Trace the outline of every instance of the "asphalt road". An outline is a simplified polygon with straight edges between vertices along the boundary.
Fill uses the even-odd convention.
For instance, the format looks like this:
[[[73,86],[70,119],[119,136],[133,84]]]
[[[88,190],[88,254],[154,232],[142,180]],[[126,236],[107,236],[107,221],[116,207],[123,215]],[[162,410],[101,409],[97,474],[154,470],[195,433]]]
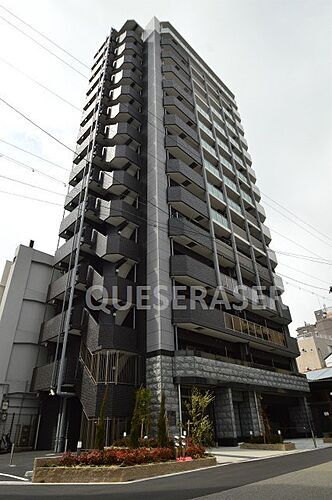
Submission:
[[[148,497],[154,500],[182,500],[196,498],[219,493],[219,497],[214,495],[211,498],[222,498],[221,492],[228,492],[228,498],[232,498],[230,490],[238,488],[272,478],[326,463],[332,460],[332,447],[274,458],[215,467],[199,471],[126,484],[70,485],[38,485],[28,484],[10,485],[0,484],[0,499],[19,499],[32,500],[37,498],[54,499],[61,496],[61,500],[73,499],[78,496],[91,499],[112,498],[112,500],[144,500]],[[302,487],[302,498],[313,498],[306,494],[305,487]],[[284,496],[279,488],[279,499]],[[326,498],[315,495],[314,499]]]

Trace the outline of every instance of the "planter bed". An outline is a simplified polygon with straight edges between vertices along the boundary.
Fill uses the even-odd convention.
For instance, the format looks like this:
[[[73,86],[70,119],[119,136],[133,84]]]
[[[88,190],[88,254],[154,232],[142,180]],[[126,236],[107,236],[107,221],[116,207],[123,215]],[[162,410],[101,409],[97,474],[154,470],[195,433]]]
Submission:
[[[168,474],[199,469],[205,467],[216,465],[216,457],[207,457],[195,459],[191,461],[179,462],[173,461],[153,463],[121,467],[121,466],[56,466],[61,457],[56,458],[35,458],[32,482],[37,483],[92,483],[115,482],[122,482],[153,477]]]
[[[326,443],[331,443],[332,445],[332,437],[323,437],[323,442]]]
[[[296,448],[295,443],[289,442],[285,442],[283,443],[266,444],[248,443],[241,443],[240,448],[247,449],[265,450],[278,451],[288,451],[293,450]]]

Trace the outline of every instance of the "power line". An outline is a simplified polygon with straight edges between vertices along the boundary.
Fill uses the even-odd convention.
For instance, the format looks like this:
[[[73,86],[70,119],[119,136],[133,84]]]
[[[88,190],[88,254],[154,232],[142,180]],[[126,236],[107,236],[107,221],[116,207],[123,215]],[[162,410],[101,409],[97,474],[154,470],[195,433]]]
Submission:
[[[276,230],[271,228],[272,232],[273,232],[284,238],[289,241],[301,248],[305,250],[310,253],[316,257],[320,258],[318,259],[327,260],[325,259],[311,250],[308,249],[302,245],[299,244],[299,243],[284,235],[283,235]]]
[[[36,127],[65,148],[75,154],[76,158],[78,156],[74,150],[60,140],[45,129],[36,123],[16,108],[7,102],[7,101],[0,97],[0,100],[10,108],[16,112],[30,123]],[[325,260],[324,258],[312,251],[303,246],[291,239],[283,235],[276,230],[272,229],[275,233],[290,241],[301,248],[302,248],[316,257],[320,259]],[[89,162],[86,159],[83,160],[87,163]],[[153,157],[159,161],[159,159],[151,155]],[[156,207],[160,210],[160,207]]]
[[[42,44],[26,33],[18,27],[2,16],[0,14],[0,19],[1,19],[15,29],[24,35],[31,40],[36,44],[52,55],[64,64],[80,75],[86,79],[88,79],[88,77],[82,73],[73,66],[56,54]]]
[[[289,257],[294,257],[300,259],[306,260],[311,262],[332,265],[332,261],[330,261],[327,259],[319,259],[314,257],[302,255],[278,250],[273,250],[280,255],[283,255]]]
[[[160,224],[154,223],[149,222],[147,217],[143,217],[138,215],[136,217],[144,221],[148,225],[155,227],[159,227],[160,231],[164,232],[168,234],[168,229],[167,225],[164,226]],[[291,277],[284,275],[279,272],[278,274],[281,276],[311,288],[322,290],[326,290],[326,288],[320,287],[307,283],[301,281]],[[53,191],[46,189],[10,178],[0,175],[0,177],[17,182],[23,184],[55,194],[62,196],[64,196],[64,194]],[[49,202],[46,200],[42,200],[30,197],[23,196],[21,197],[41,202],[50,203],[54,205],[61,206],[61,204],[53,203]],[[10,194],[16,196],[21,196],[14,193],[0,191],[6,194]],[[120,213],[126,213],[131,214],[124,209],[117,211]],[[296,269],[292,268],[302,274],[307,274]],[[209,239],[211,238],[210,234],[206,235]],[[310,275],[307,276],[317,279]],[[328,285],[330,283],[326,282]]]
[[[271,205],[266,201],[265,200],[265,205],[266,205],[278,213],[291,222],[299,227],[304,231],[305,231],[309,234],[328,246],[331,247],[332,247],[332,245],[313,233],[309,230],[302,226],[297,222],[286,215],[276,208]]]
[[[36,172],[48,178],[52,179],[52,180],[61,184],[66,188],[67,184],[60,180],[41,171],[24,163],[14,159],[8,156],[1,153],[0,154],[0,158],[2,157],[8,161],[12,162],[17,165],[22,167],[28,169],[33,172]]]
[[[11,15],[17,19],[25,25],[29,27],[29,28],[37,33],[49,42],[68,55],[76,61],[83,66],[88,69],[90,69],[89,66],[77,58],[75,56],[65,49],[52,40],[43,33],[38,30],[18,16],[2,5],[0,5],[0,8],[4,10]]]
[[[19,20],[24,24],[47,40],[61,50],[71,57],[84,66],[89,69],[89,67],[66,50],[48,37],[20,18],[9,10],[4,7],[0,5],[0,9],[1,8]],[[292,212],[284,207],[279,203],[274,200],[264,193],[261,193],[266,197],[289,213],[294,216],[303,223],[310,227],[324,237],[330,239],[325,235],[312,226],[301,219]],[[41,46],[43,48],[59,59],[67,65],[67,63],[41,44],[25,33],[17,27],[1,16],[0,17],[2,19],[16,29],[17,29]],[[324,241],[320,238],[298,224],[281,212],[271,205],[267,204],[271,208],[275,210],[289,220],[301,228],[324,243],[328,245],[328,243]],[[75,106],[54,93],[42,85],[43,88],[45,88],[65,102],[76,109],[80,109]],[[290,239],[288,238],[275,231],[276,233],[285,238]],[[302,247],[314,255],[314,252]],[[76,71],[78,71],[70,65],[69,66]],[[155,117],[161,121],[162,121],[159,117]],[[58,140],[53,136],[51,137],[56,140]],[[39,83],[35,81],[36,84],[40,85]],[[82,73],[78,72],[83,76]],[[26,76],[29,78],[27,74]]]
[[[294,284],[287,281],[285,281],[286,284],[295,288],[302,291],[315,296],[320,297],[320,298],[325,300],[326,301],[331,301],[331,298],[329,297],[323,296],[321,295],[306,289],[303,289],[303,288],[299,286]]]
[[[67,168],[51,161],[47,159],[29,151],[11,143],[5,140],[0,138],[0,142],[1,142],[14,148],[25,153],[37,158],[52,165],[68,172],[70,172],[70,169]]]
[[[302,219],[293,212],[285,207],[281,204],[270,197],[261,191],[261,194],[280,207],[291,215],[295,217],[304,224],[306,225],[315,231],[319,234],[332,242],[332,239],[330,238],[325,234],[318,230],[313,226],[307,222]]]
[[[37,186],[36,185],[24,182],[10,177],[4,176],[0,174],[0,177],[5,179],[31,187],[50,193],[58,195],[63,197],[66,196],[62,193],[57,192],[52,190],[48,190],[48,189]]]
[[[24,195],[14,193],[2,190],[0,190],[0,193],[9,194],[7,195],[15,196],[21,198],[25,198],[31,200],[37,201],[48,204],[62,207],[63,205],[59,203],[51,202],[47,200],[43,200],[36,198]]]
[[[279,272],[278,271],[278,275],[279,275],[285,278],[293,280],[293,281],[309,287],[317,289],[326,291],[326,288],[320,287],[303,282],[294,278],[290,277],[286,275],[284,275]]]
[[[16,67],[12,64],[5,60],[4,58],[0,57],[0,60],[7,65],[19,73],[23,75],[23,76],[42,88],[73,108],[74,109],[81,112],[81,109],[76,106],[46,86],[39,82]]]
[[[0,101],[2,102],[11,109],[13,110],[26,120],[55,141],[59,144],[66,148],[68,150],[75,153],[76,155],[75,151],[65,144],[60,140],[45,129],[36,123],[16,108],[9,103],[4,99],[0,97]]]
[[[283,263],[279,263],[279,265],[286,267],[306,276],[321,282],[326,284],[329,286],[331,286],[331,283],[316,277],[298,269],[291,266],[287,265]]]

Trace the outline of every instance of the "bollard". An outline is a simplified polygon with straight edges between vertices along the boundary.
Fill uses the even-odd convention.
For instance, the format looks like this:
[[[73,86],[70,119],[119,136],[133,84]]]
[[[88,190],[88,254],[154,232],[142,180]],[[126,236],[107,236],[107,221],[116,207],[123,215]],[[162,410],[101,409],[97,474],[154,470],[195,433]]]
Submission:
[[[10,455],[10,460],[9,465],[10,467],[14,467],[17,466],[12,463],[13,462],[13,458],[15,445],[16,444],[12,443]]]

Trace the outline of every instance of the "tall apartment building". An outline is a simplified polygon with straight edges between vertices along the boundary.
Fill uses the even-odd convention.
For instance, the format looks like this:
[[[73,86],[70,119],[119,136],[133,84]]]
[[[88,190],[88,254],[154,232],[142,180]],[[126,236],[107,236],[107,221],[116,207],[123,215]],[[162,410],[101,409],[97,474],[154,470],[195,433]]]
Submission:
[[[13,261],[7,261],[5,266],[0,285],[0,431],[0,435],[9,433],[12,441],[19,447],[32,447],[35,443],[35,434],[38,426],[39,404],[38,398],[30,390],[33,369],[36,363],[46,361],[38,355],[43,356],[38,345],[39,339],[40,325],[45,318],[47,291],[51,277],[53,262],[53,256],[33,248],[33,241],[30,247],[20,245],[17,249]]]
[[[161,392],[165,391],[169,429],[174,432],[187,415],[185,403],[193,386],[211,388],[215,396],[213,412],[216,441],[232,444],[252,431],[256,434],[262,431],[260,406],[266,408],[272,423],[279,428],[303,428],[305,396],[308,390],[308,383],[297,371],[295,359],[298,354],[296,339],[290,337],[287,326],[291,320],[289,309],[282,304],[283,283],[275,271],[277,264],[276,254],[269,247],[271,239],[247,144],[234,95],[202,59],[170,24],[154,18],[145,30],[131,19],[118,31],[113,29],[95,56],[80,127],[70,180],[71,189],[65,201],[66,215],[61,223],[60,236],[64,241],[55,254],[55,270],[48,297],[56,315],[42,325],[40,342],[48,352],[49,364],[35,368],[33,389],[39,392],[42,403],[40,446],[49,446],[56,433],[60,449],[66,436],[70,447],[80,435],[84,446],[92,446],[96,424],[107,384],[106,413],[106,442],[129,431],[135,391],[142,384],[146,384],[153,393],[153,413],[157,412]],[[87,304],[85,293],[93,285],[102,285],[110,298],[113,286],[117,287],[117,305],[127,301],[126,287],[137,290],[140,285],[162,290],[163,298],[155,298],[152,306],[169,299],[170,307],[137,308],[138,294],[134,293],[126,310],[119,310],[111,299],[90,298]],[[190,287],[199,285],[207,290],[206,302],[211,305],[215,288],[222,287],[232,306],[240,303],[239,285],[249,304],[244,310],[228,309],[221,304],[207,310],[202,304],[191,308]],[[186,298],[181,308],[174,307],[173,285],[181,285]],[[260,298],[254,286],[275,287],[277,295],[271,299],[266,291]]]

